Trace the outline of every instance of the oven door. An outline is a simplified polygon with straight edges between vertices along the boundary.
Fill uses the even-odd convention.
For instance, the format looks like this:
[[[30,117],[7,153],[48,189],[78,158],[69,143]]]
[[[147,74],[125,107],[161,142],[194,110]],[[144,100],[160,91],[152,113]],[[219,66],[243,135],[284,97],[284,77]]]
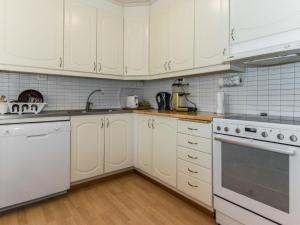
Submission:
[[[224,135],[214,134],[213,152],[214,176],[214,194],[222,198],[262,216],[279,223],[289,225],[295,225],[299,223],[300,219],[300,159],[299,157],[300,149],[296,147],[230,136]]]

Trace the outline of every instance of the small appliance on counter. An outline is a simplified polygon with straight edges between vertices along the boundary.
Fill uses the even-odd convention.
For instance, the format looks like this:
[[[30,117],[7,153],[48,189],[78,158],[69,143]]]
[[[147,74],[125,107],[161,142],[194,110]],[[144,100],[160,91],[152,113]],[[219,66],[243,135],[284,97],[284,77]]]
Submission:
[[[169,111],[171,110],[170,106],[171,98],[171,94],[167,92],[159,92],[156,96],[156,101],[158,106],[158,110],[161,111]]]
[[[217,108],[216,113],[220,114],[224,114],[225,112],[225,105],[224,107],[225,96],[224,92],[218,92],[217,95]]]
[[[189,83],[185,83],[184,84],[183,79],[177,79],[172,85],[172,109],[173,111],[190,112],[195,112],[197,111],[197,107],[196,106],[193,102],[189,100],[188,96],[191,94],[185,90],[189,85]],[[189,103],[194,106],[193,107],[189,107],[188,104]]]
[[[0,114],[3,115],[8,112],[8,106],[6,96],[0,96]]]
[[[138,108],[139,104],[138,96],[127,96],[126,104],[126,108],[130,109],[134,109]]]

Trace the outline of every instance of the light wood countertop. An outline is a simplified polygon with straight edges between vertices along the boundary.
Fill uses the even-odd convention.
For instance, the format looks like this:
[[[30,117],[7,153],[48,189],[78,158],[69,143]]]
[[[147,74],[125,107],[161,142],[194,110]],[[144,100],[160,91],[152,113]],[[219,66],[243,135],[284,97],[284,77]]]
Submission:
[[[208,112],[198,112],[194,113],[190,112],[180,112],[168,111],[148,110],[134,110],[134,113],[141,114],[157,116],[162,116],[178,118],[178,119],[185,120],[197,121],[200,122],[200,121],[205,122],[212,122],[213,118],[219,118],[224,116],[224,115]]]

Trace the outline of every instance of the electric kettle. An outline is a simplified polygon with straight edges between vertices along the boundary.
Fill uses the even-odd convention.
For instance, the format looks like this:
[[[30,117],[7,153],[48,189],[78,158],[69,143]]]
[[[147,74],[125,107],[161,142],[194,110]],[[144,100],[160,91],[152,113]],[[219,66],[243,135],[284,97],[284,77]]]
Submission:
[[[131,109],[135,109],[138,108],[138,96],[127,96],[126,107]]]

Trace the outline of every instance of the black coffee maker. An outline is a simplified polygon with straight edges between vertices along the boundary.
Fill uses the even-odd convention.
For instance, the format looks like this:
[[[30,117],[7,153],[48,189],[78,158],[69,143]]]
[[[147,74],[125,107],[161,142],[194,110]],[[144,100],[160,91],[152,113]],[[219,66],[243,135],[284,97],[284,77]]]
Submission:
[[[163,111],[169,111],[171,110],[170,106],[171,98],[171,94],[167,92],[159,92],[156,96],[156,101],[158,106],[158,110]]]

